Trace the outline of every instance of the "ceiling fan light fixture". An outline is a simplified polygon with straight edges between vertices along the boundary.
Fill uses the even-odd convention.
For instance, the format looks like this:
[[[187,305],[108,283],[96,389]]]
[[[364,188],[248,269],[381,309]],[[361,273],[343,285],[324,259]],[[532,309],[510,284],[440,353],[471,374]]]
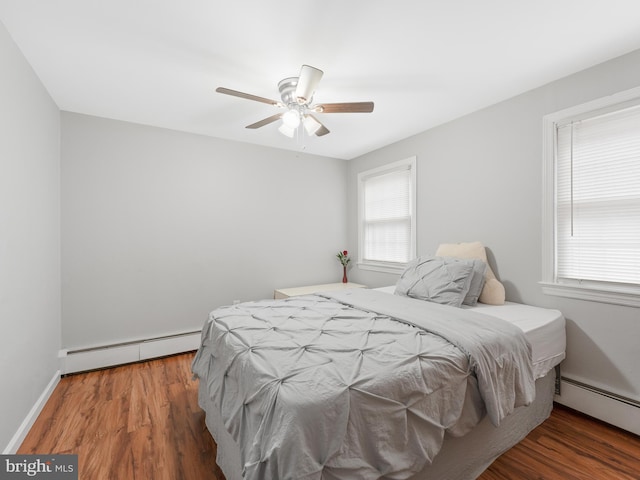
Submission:
[[[304,128],[308,135],[313,135],[319,130],[322,125],[311,116],[307,115],[306,115],[303,121]]]
[[[283,123],[278,129],[280,132],[290,138],[293,138],[296,131],[296,127],[292,128]]]
[[[282,115],[283,124],[287,126],[287,127],[291,129],[295,129],[299,126],[300,122],[300,113],[296,110],[291,109]]]

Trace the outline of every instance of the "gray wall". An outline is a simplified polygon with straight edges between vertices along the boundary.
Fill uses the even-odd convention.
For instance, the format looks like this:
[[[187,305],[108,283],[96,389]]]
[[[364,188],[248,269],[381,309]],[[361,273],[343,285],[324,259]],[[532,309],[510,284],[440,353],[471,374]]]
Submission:
[[[60,312],[60,204],[59,111],[0,22],[0,149],[0,327],[0,365],[2,369],[2,386],[0,392],[0,448],[4,450],[31,408],[53,378],[58,368],[57,356],[60,345],[61,318]]]
[[[640,401],[640,370],[637,366],[640,354],[640,309],[545,296],[536,282],[541,281],[542,141],[542,117],[546,114],[640,85],[640,50],[555,82],[368,154],[349,162],[349,246],[355,252],[357,244],[356,215],[357,172],[413,155],[417,156],[418,193],[417,242],[419,255],[432,255],[440,242],[482,241],[489,249],[489,258],[496,273],[505,285],[508,300],[561,309],[567,319],[567,359],[563,365],[563,375]],[[352,268],[352,281],[375,286],[394,284],[399,277]]]
[[[346,161],[261,147],[78,114],[62,112],[62,257],[63,347],[73,349],[200,329],[210,310],[233,301],[273,297],[274,288],[341,281],[342,275],[335,253],[346,248]]]

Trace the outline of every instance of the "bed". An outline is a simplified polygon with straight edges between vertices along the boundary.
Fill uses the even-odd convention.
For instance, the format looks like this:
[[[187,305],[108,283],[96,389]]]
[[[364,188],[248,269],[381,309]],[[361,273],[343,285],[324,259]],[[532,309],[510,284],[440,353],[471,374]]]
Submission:
[[[380,289],[357,289],[282,299],[247,302],[213,310],[203,328],[201,345],[191,367],[199,381],[199,404],[206,413],[206,424],[218,446],[216,461],[228,480],[307,479],[449,479],[462,480],[476,478],[492,461],[548,418],[553,404],[555,369],[565,356],[564,318],[559,311],[508,302],[501,306],[481,304],[452,306],[398,294],[399,286]]]

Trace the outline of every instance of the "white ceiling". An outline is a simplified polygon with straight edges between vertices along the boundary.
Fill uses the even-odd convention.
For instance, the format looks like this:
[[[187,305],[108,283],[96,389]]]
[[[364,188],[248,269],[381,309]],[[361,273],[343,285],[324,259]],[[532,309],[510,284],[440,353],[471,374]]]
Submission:
[[[640,1],[634,0],[335,0],[0,0],[0,18],[60,109],[257,144],[349,159],[640,47]],[[277,83],[283,78],[298,75],[302,63],[322,69],[325,73],[313,101],[328,102],[375,101],[374,113],[318,114],[331,133],[323,137],[288,138],[277,132],[278,122],[253,131],[243,127],[278,112],[276,107],[216,93],[218,85],[279,101]]]

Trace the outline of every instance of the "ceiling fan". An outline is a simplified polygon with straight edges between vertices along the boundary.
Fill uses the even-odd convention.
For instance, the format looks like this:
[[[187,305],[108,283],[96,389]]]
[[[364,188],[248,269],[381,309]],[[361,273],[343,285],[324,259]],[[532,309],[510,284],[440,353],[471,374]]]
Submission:
[[[374,108],[374,102],[327,103],[319,104],[312,104],[313,95],[323,75],[323,71],[308,65],[303,65],[298,77],[285,78],[278,83],[279,90],[282,102],[222,87],[217,88],[216,92],[234,96],[272,105],[286,110],[247,126],[248,129],[256,129],[282,119],[282,124],[279,128],[280,132],[292,138],[301,123],[309,135],[323,136],[331,132],[315,117],[315,113],[371,113]]]

